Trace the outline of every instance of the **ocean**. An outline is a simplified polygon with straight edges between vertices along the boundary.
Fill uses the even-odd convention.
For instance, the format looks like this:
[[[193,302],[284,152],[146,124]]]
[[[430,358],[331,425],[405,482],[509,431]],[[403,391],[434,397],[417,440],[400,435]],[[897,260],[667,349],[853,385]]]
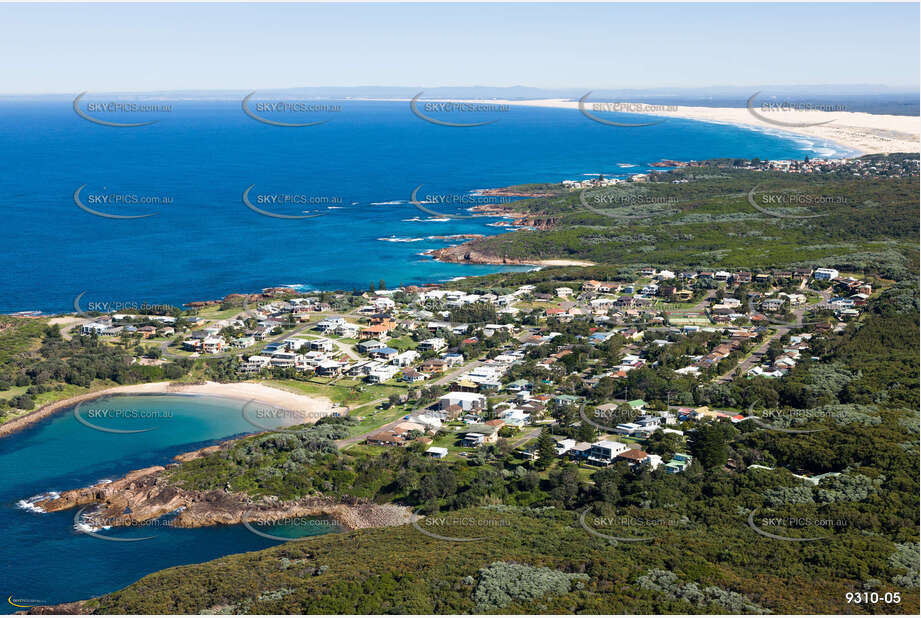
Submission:
[[[186,529],[165,525],[169,518],[147,525],[128,528],[93,529],[75,524],[75,510],[52,513],[37,512],[32,503],[54,492],[88,486],[105,479],[114,480],[135,469],[170,463],[175,455],[216,443],[231,436],[258,431],[243,417],[242,402],[233,399],[184,395],[116,396],[85,402],[78,411],[80,417],[104,428],[128,430],[152,429],[143,433],[119,434],[98,431],[80,423],[69,408],[0,441],[0,469],[4,470],[0,490],[0,527],[4,532],[4,542],[0,546],[0,561],[3,565],[4,593],[19,605],[35,605],[85,599],[122,588],[149,573],[180,564],[200,563],[232,553],[260,550],[283,542],[257,535],[241,525]],[[281,537],[309,536],[339,531],[339,527],[320,517],[300,520],[289,525],[255,526],[258,532]],[[22,610],[3,599],[0,614]],[[122,418],[94,419],[101,409]],[[130,542],[110,540],[153,537]],[[87,530],[105,538],[90,536]]]
[[[795,158],[845,155],[834,146],[787,135],[677,119],[646,127],[612,127],[590,121],[576,111],[518,107],[495,115],[493,124],[467,128],[432,125],[413,115],[405,102],[347,101],[321,125],[293,128],[266,125],[244,115],[238,101],[195,102],[171,101],[171,112],[112,115],[107,120],[126,122],[158,118],[158,123],[136,128],[100,126],[76,115],[69,102],[21,101],[0,103],[1,184],[4,219],[0,312],[31,310],[68,313],[81,293],[81,310],[101,302],[113,307],[184,303],[285,284],[310,289],[347,289],[447,281],[452,278],[527,267],[478,266],[437,263],[421,252],[457,242],[432,236],[501,233],[495,218],[457,219],[422,211],[409,201],[416,187],[434,212],[467,216],[472,191],[489,187],[639,173],[657,161],[728,157]],[[118,405],[139,409],[169,408],[177,413],[153,431],[127,435],[100,432],[83,425],[66,410],[0,442],[0,523],[7,536],[0,552],[8,595],[23,602],[54,603],[87,598],[122,588],[154,570],[265,548],[278,543],[237,526],[186,530],[157,526],[151,539],[131,543],[104,541],[75,529],[72,512],[45,514],[31,508],[36,496],[118,477],[133,469],[169,462],[173,456],[254,429],[241,418],[238,402],[211,398],[121,397]],[[138,535],[138,529],[96,531],[115,538]],[[157,213],[145,218],[113,219],[87,211],[127,216]],[[648,117],[613,115],[621,122],[648,122]],[[289,216],[322,215],[298,219],[265,216],[256,210]],[[314,534],[335,531],[319,525],[309,529]]]
[[[426,207],[441,213],[467,214],[469,192],[482,188],[583,178],[589,174],[619,175],[642,172],[661,159],[683,160],[716,157],[794,158],[842,155],[837,147],[783,134],[677,119],[646,127],[612,127],[591,121],[574,110],[512,107],[509,111],[450,117],[465,122],[489,118],[493,124],[464,128],[433,125],[412,114],[406,102],[342,101],[338,112],[258,114],[266,118],[328,121],[316,126],[291,128],[264,124],[244,115],[239,101],[157,101],[170,111],[92,115],[116,123],[157,120],[155,124],[133,128],[101,126],[76,115],[69,101],[0,101],[0,192],[4,217],[0,311],[74,311],[74,298],[84,292],[82,303],[174,305],[287,284],[304,289],[364,289],[383,280],[388,286],[447,281],[456,277],[527,268],[437,263],[422,252],[459,242],[432,236],[502,233],[495,219],[453,219],[425,213],[409,202],[414,189],[439,201]],[[243,203],[242,194],[250,187],[250,203],[258,209],[290,216],[323,215],[299,219],[263,216]],[[103,214],[155,216],[131,219],[102,218],[79,208],[74,199],[78,188],[80,204]],[[649,122],[649,117],[612,113],[621,122]]]

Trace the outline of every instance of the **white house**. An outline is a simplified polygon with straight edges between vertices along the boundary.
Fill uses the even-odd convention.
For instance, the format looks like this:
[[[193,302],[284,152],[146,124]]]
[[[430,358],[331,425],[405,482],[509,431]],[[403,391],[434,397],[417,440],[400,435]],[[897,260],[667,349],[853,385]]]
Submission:
[[[439,408],[444,410],[454,405],[458,405],[465,411],[478,410],[482,410],[486,408],[486,397],[480,393],[458,392],[451,392],[439,398]]]
[[[446,340],[442,338],[432,338],[420,342],[417,346],[419,350],[428,351],[426,350],[436,351],[436,352],[446,348],[447,344]]]
[[[413,364],[419,356],[419,353],[414,350],[408,350],[396,355],[391,361],[395,365],[399,367],[407,367]]]
[[[307,341],[310,350],[313,351],[329,352],[333,351],[334,347],[332,341],[326,338],[316,339]]]
[[[252,355],[240,366],[240,371],[249,373],[250,372],[257,372],[264,368],[268,367],[272,359],[266,356]]]
[[[619,454],[630,449],[625,444],[613,441],[603,440],[598,442],[593,443],[589,455],[589,460],[595,462],[607,464],[613,461]]]
[[[838,278],[840,274],[838,270],[829,268],[818,268],[813,272],[813,277],[818,280],[832,280]]]
[[[391,365],[380,365],[370,370],[367,376],[367,380],[371,383],[381,383],[392,379],[401,371],[398,367]]]

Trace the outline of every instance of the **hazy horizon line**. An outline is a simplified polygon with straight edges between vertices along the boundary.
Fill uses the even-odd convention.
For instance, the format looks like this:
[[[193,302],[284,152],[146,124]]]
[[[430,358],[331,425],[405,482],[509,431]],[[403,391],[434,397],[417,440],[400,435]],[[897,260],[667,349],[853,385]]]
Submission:
[[[344,92],[351,91],[351,96],[360,96],[361,91],[392,91],[394,95],[406,95],[411,97],[420,92],[430,93],[449,90],[490,92],[508,94],[513,91],[520,91],[508,97],[522,99],[579,97],[590,91],[597,95],[630,94],[636,96],[724,96],[739,93],[760,91],[764,94],[805,94],[835,96],[912,95],[921,94],[921,85],[896,85],[853,83],[830,84],[713,85],[702,87],[679,86],[633,87],[543,87],[516,85],[508,86],[452,85],[433,86],[405,85],[315,86],[282,86],[249,88],[241,87],[207,88],[173,88],[142,90],[90,89],[83,91],[95,95],[121,96],[188,95],[238,95],[252,92],[267,93],[291,93],[315,91]],[[47,91],[43,92],[0,92],[0,97],[72,97],[81,93],[64,91]]]

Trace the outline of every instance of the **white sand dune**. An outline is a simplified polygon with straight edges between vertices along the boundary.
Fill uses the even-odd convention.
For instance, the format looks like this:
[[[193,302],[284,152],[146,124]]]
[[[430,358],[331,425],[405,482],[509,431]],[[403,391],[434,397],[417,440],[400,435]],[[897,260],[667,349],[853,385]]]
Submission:
[[[832,142],[851,150],[866,154],[921,151],[921,119],[917,116],[902,116],[849,112],[811,110],[807,111],[762,111],[758,105],[754,106],[755,112],[777,123],[811,124],[829,122],[820,126],[782,126],[764,121],[752,114],[747,107],[725,108],[678,106],[663,106],[617,101],[587,101],[583,107],[590,113],[595,113],[593,106],[597,104],[617,104],[630,113],[679,118],[785,132],[824,142]],[[579,110],[579,101],[560,99],[538,100],[473,100],[465,102],[570,109]]]

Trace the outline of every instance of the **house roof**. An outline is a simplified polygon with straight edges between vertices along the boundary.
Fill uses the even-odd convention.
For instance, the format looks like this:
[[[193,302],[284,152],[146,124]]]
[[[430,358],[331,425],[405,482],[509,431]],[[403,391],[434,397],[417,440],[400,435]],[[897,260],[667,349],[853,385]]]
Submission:
[[[631,449],[618,455],[618,458],[631,460],[636,461],[641,461],[645,460],[648,456],[647,452],[637,449]]]

